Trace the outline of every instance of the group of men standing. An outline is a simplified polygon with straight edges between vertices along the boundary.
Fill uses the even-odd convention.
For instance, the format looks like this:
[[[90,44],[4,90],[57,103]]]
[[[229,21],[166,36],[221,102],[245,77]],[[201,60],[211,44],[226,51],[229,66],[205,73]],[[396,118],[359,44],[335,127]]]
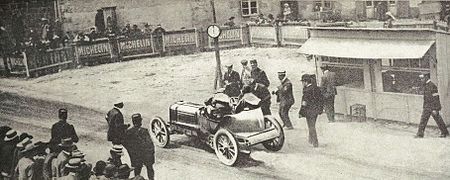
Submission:
[[[270,93],[269,88],[270,82],[265,72],[258,67],[258,62],[254,59],[249,61],[245,60],[241,60],[242,70],[241,74],[233,70],[233,65],[229,64],[225,65],[227,71],[225,72],[223,80],[225,85],[224,93],[231,97],[238,97],[245,93],[250,92],[252,93],[261,100],[259,104],[262,110],[264,115],[271,115],[270,107],[271,105],[271,94],[277,95],[277,101],[279,104],[279,115],[284,124],[284,127],[289,130],[294,128],[289,117],[289,111],[295,102],[293,91],[293,86],[290,80],[287,78],[286,71],[278,71],[278,77],[280,84],[276,90]],[[302,76],[303,90],[302,105],[299,113],[300,117],[306,117],[310,133],[310,142],[316,147],[318,146],[317,137],[315,130],[315,122],[319,114],[321,114],[324,109],[330,122],[335,122],[334,113],[334,100],[337,93],[336,88],[336,84],[335,73],[330,71],[328,66],[321,66],[323,73],[320,89],[316,84],[315,76],[306,74]],[[248,66],[248,62],[250,62],[250,66]]]

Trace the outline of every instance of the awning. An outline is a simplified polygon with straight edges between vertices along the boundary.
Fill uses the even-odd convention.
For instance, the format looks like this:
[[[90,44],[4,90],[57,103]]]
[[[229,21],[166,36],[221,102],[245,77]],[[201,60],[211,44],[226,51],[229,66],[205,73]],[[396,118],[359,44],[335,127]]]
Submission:
[[[359,39],[347,39],[325,38],[311,38],[305,42],[300,49],[301,53],[312,55],[316,55],[334,57],[368,59],[413,59],[422,58],[434,43],[434,41],[426,40],[381,40]]]

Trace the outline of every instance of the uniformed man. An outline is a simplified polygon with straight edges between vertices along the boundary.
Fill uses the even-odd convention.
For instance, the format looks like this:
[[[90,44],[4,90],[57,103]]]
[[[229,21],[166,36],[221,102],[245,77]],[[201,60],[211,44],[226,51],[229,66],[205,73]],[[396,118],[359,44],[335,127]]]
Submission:
[[[130,155],[131,165],[135,170],[135,175],[140,175],[143,165],[146,165],[147,171],[148,179],[153,180],[154,178],[154,174],[153,165],[155,161],[154,152],[154,146],[148,129],[142,127],[142,118],[141,114],[137,113],[132,115],[133,127],[126,131],[126,141],[124,141],[124,145]],[[122,170],[119,166],[119,172]]]
[[[432,115],[441,132],[440,137],[444,138],[445,137],[450,134],[449,133],[443,120],[439,112],[441,108],[440,100],[437,86],[432,82],[431,83],[430,74],[421,74],[419,77],[424,86],[423,89],[423,94],[424,98],[423,109],[420,122],[418,131],[415,137],[418,138],[423,138],[425,129],[429,119]]]
[[[268,88],[270,84],[270,82],[267,77],[266,73],[261,69],[258,66],[257,60],[255,59],[251,60],[250,59],[251,68],[252,68],[251,72],[251,76],[254,80],[255,83],[261,84],[267,87]]]
[[[328,65],[322,65],[321,68],[323,72],[323,77],[322,75],[320,86],[324,100],[324,109],[326,114],[329,121],[330,122],[335,122],[335,112],[334,108],[335,96],[337,94],[336,85],[336,75],[334,72],[330,71]]]
[[[227,64],[224,66],[228,69],[227,70],[224,75],[223,82],[225,84],[225,88],[224,93],[231,97],[237,97],[239,96],[241,92],[240,91],[241,88],[240,79],[239,73],[233,70],[233,65],[231,64]]]
[[[67,123],[68,113],[67,109],[59,109],[58,112],[59,121],[54,124],[51,129],[51,133],[50,146],[51,152],[59,152],[58,145],[61,141],[62,139],[69,138],[75,143],[79,141],[79,139],[73,125]]]
[[[316,130],[315,126],[318,115],[322,113],[323,109],[322,95],[320,89],[314,84],[311,82],[313,81],[310,75],[304,74],[301,79],[303,86],[303,93],[301,107],[299,113],[299,118],[305,117],[307,121],[309,133],[309,143],[313,145],[313,147],[318,147],[318,142]]]
[[[293,127],[289,117],[289,111],[291,107],[294,103],[295,102],[294,100],[292,84],[288,78],[286,76],[286,71],[282,71],[278,72],[278,77],[281,82],[281,86],[278,86],[278,90],[272,93],[277,95],[277,102],[279,102],[279,113],[280,117],[284,123],[284,126],[288,129],[293,129]]]
[[[242,67],[241,78],[241,82],[242,86],[246,86],[250,85],[251,77],[251,69],[248,65],[248,61],[246,60],[242,60],[241,63]]]
[[[113,105],[115,106],[107,113],[107,114],[105,118],[107,120],[109,128],[107,134],[107,140],[112,142],[113,145],[122,144],[122,139],[125,134],[125,130],[130,126],[124,124],[124,120],[123,115],[120,110],[124,107],[124,103],[123,102],[119,102]]]

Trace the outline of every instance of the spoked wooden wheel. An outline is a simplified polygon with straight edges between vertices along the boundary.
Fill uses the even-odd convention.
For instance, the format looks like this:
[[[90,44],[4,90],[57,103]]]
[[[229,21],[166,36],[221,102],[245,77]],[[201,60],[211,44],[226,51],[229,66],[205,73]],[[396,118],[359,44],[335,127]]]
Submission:
[[[233,166],[237,161],[239,156],[239,148],[236,140],[234,137],[228,130],[224,129],[219,129],[215,135],[214,136],[214,148],[216,155],[220,161],[224,164],[229,166]]]
[[[264,147],[268,150],[273,151],[277,151],[281,150],[284,144],[285,138],[283,129],[277,120],[273,117],[265,117],[264,122],[265,120],[265,125],[266,129],[269,128],[274,128],[279,132],[279,136],[278,137],[268,141],[262,143]]]
[[[160,117],[156,117],[152,119],[150,123],[150,128],[151,134],[154,140],[154,142],[157,146],[161,147],[165,147],[169,144],[170,138],[168,129],[164,121]]]

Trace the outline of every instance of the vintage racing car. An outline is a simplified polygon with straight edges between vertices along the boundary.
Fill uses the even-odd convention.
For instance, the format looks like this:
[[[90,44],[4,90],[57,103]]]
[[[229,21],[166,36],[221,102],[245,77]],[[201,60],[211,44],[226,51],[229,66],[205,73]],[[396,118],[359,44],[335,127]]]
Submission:
[[[214,151],[219,160],[226,165],[233,166],[239,158],[250,154],[250,147],[254,145],[262,143],[265,148],[271,151],[278,151],[282,148],[285,138],[283,129],[279,122],[272,116],[263,116],[261,108],[257,107],[251,108],[247,107],[238,112],[234,111],[242,102],[220,93],[215,95],[209,101],[205,102],[205,105],[189,102],[180,101],[173,104],[169,108],[169,118],[166,122],[160,117],[153,118],[150,123],[150,131],[156,145],[162,147],[166,147],[169,143],[171,134],[185,134],[189,136],[197,137],[203,142],[208,144]]]

